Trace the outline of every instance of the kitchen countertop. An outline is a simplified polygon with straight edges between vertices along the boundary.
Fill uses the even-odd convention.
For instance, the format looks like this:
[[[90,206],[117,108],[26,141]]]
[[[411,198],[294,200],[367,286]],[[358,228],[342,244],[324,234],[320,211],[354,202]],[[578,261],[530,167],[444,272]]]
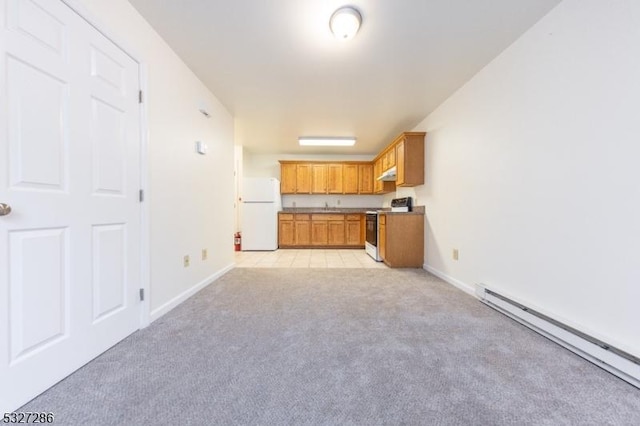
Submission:
[[[425,215],[425,206],[414,206],[412,212],[392,212],[390,208],[371,207],[351,208],[331,208],[327,209],[320,207],[284,207],[280,213],[310,213],[343,214],[364,213],[368,211],[380,211],[386,214],[399,215]]]
[[[339,214],[360,213],[364,213],[367,211],[376,210],[380,209],[375,207],[345,208],[330,208],[326,209],[321,207],[284,207],[281,213],[330,213]]]

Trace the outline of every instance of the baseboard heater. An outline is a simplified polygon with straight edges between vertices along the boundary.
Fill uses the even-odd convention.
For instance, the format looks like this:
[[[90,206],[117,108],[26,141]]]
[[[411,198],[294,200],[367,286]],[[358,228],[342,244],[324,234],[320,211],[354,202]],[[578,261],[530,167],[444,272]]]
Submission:
[[[636,387],[640,388],[640,358],[612,346],[523,305],[493,291],[489,289],[483,284],[477,284],[476,289],[476,295],[481,302],[513,319],[568,349],[589,361],[628,382]]]

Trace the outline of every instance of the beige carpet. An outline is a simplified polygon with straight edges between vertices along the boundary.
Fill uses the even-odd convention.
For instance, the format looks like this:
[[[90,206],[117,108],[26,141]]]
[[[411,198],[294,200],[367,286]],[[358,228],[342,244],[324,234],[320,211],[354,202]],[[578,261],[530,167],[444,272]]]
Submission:
[[[147,328],[142,329],[20,410],[54,412],[58,424],[365,425],[640,425],[640,391],[489,308],[469,296],[421,270],[361,269],[273,269],[243,268],[234,270]]]

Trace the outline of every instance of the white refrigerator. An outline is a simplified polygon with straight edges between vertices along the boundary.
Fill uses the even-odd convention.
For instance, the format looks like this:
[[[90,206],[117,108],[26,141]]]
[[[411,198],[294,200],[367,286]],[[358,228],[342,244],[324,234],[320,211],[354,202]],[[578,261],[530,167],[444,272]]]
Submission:
[[[274,178],[244,178],[242,192],[242,251],[257,251],[276,250],[278,246],[278,214],[282,206],[279,180]]]

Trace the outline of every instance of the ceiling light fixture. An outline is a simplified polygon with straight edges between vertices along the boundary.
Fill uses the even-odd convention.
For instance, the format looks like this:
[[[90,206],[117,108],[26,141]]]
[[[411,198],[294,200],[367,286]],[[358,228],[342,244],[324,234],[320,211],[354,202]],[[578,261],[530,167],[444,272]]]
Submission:
[[[362,17],[358,10],[349,6],[338,8],[331,16],[329,24],[331,30],[336,38],[341,39],[349,39],[355,36],[358,31],[362,21]]]
[[[356,137],[299,137],[298,140],[300,146],[353,146],[356,141]]]

